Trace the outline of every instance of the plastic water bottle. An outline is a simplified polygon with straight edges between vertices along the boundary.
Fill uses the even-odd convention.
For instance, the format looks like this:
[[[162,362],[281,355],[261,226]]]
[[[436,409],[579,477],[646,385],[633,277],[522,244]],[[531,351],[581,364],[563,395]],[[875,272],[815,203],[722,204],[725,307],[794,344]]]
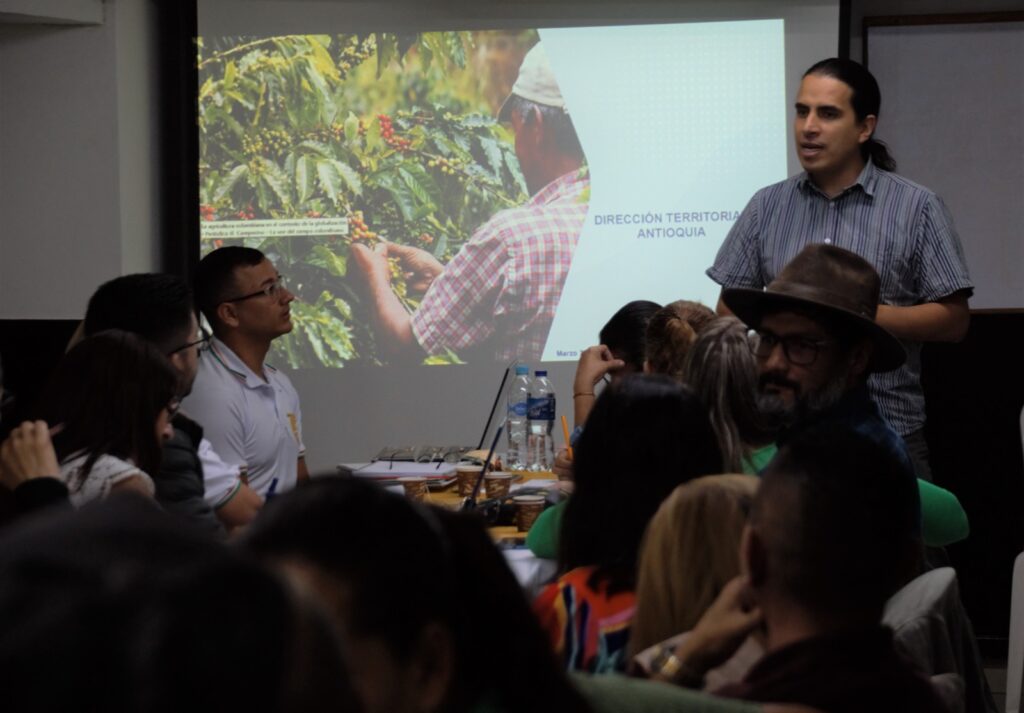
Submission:
[[[510,387],[507,398],[507,412],[505,430],[507,438],[507,449],[505,467],[512,470],[525,470],[528,465],[527,461],[528,445],[527,439],[528,421],[528,403],[530,386],[529,369],[528,365],[516,365],[515,377]]]
[[[556,407],[556,398],[553,386],[547,377],[546,370],[537,370],[530,386],[528,404],[528,471],[550,471],[554,463],[554,442],[553,435]]]

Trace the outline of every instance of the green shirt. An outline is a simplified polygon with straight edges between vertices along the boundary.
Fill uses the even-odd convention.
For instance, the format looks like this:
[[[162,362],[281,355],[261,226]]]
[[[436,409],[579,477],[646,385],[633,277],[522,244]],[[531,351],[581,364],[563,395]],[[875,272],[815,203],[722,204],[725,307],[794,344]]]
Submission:
[[[529,531],[526,538],[526,546],[536,557],[546,559],[558,559],[558,546],[562,520],[567,500],[564,500],[558,504],[548,508],[539,516]]]
[[[922,537],[925,544],[931,547],[943,547],[966,539],[970,533],[967,515],[958,499],[952,492],[919,478],[918,485],[922,516]],[[538,518],[526,537],[526,545],[536,557],[557,560],[559,536],[566,500],[544,511]],[[778,450],[774,443],[755,450],[743,464],[745,473],[756,474],[765,468]]]
[[[760,705],[715,696],[666,683],[632,678],[616,674],[593,675],[573,673],[571,679],[591,707],[593,713],[754,713],[761,710]]]

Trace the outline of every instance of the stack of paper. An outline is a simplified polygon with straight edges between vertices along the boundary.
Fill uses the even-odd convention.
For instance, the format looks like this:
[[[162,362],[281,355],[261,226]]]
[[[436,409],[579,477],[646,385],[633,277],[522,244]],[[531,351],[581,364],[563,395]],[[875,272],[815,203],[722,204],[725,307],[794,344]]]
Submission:
[[[373,461],[365,464],[339,464],[338,471],[344,474],[381,480],[389,480],[404,477],[422,477],[431,480],[452,480],[455,476],[455,465],[450,463],[420,463],[405,461]]]

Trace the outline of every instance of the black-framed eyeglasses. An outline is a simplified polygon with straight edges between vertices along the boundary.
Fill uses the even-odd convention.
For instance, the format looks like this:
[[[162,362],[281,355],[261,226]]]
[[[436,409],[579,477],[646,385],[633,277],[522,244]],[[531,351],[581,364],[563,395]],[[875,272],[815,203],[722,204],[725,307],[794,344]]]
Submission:
[[[822,339],[816,339],[799,335],[780,337],[770,332],[763,330],[749,330],[748,335],[748,342],[752,352],[758,359],[766,359],[770,357],[776,346],[781,344],[786,359],[792,364],[798,366],[811,366],[815,362],[823,348],[831,344],[832,340]]]
[[[182,351],[195,347],[197,352],[197,357],[201,357],[202,353],[208,351],[210,347],[211,334],[204,328],[200,328],[200,339],[188,343],[174,349],[166,355],[171,356]]]
[[[224,302],[238,302],[248,300],[257,297],[263,296],[275,298],[285,289],[285,280],[284,276],[279,274],[274,281],[257,291],[244,295],[224,300]]]

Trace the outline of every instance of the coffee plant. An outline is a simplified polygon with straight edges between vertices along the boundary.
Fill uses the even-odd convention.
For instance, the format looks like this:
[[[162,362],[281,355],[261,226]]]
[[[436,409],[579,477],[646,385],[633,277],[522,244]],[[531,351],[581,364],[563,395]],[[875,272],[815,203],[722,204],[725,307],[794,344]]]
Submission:
[[[348,268],[350,244],[382,240],[421,247],[446,264],[477,228],[501,209],[522,203],[527,192],[513,149],[511,132],[493,120],[493,104],[483,97],[494,92],[472,62],[481,48],[481,37],[469,32],[411,34],[313,35],[261,38],[241,37],[199,42],[200,221],[348,218],[347,234],[307,236],[267,236],[203,241],[203,253],[230,242],[264,250],[299,298],[292,306],[293,333],[274,341],[274,357],[294,367],[339,366],[357,358],[381,363],[373,333],[371,307]],[[393,289],[408,310],[415,310],[423,296],[414,292],[393,265]],[[457,354],[427,359],[431,364],[458,361]]]

